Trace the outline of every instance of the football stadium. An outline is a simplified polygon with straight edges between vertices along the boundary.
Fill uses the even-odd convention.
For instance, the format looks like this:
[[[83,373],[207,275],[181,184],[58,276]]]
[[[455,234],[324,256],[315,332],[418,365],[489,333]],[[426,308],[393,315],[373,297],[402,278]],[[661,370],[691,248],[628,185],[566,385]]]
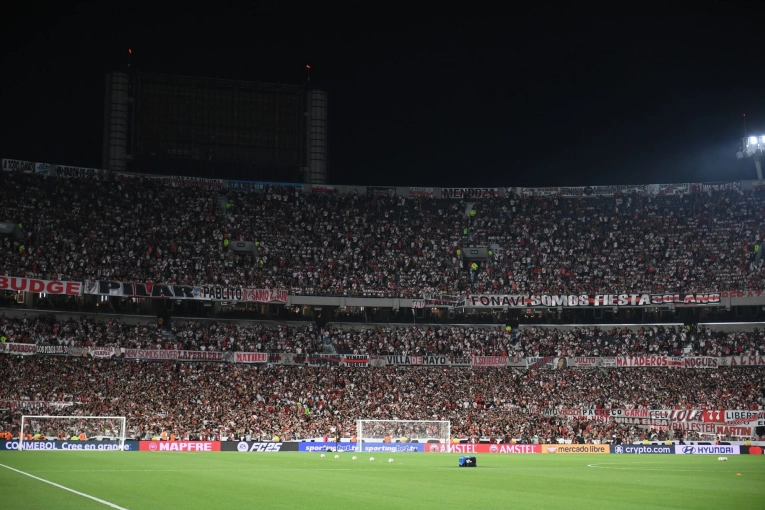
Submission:
[[[357,182],[330,173],[328,120],[338,94],[322,89],[309,64],[303,84],[151,73],[130,61],[104,76],[102,165],[41,134],[32,152],[19,141],[37,136],[17,122],[12,145],[0,140],[0,381],[0,509],[424,508],[711,508],[765,508],[765,223],[765,188],[760,165],[765,133],[746,128],[737,155],[749,173],[712,180],[667,173],[663,183],[639,183],[627,172],[611,172],[603,182],[581,172],[449,172],[424,133],[418,133],[437,173],[365,175],[365,160],[358,160]],[[331,139],[349,153],[376,128],[371,121]],[[401,139],[379,139],[386,151],[411,160]],[[391,132],[420,121],[407,113]],[[454,110],[455,123],[469,122],[470,115]],[[447,140],[472,140],[467,128]],[[406,94],[420,98],[415,78]],[[339,78],[326,89],[347,91]]]

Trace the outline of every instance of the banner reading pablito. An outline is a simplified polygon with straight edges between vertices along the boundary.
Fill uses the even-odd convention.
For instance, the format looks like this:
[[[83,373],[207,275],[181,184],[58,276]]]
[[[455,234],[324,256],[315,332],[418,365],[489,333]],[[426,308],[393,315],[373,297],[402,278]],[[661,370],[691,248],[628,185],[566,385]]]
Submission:
[[[79,296],[82,292],[82,284],[78,282],[50,280],[44,280],[18,277],[4,276],[0,276],[0,290],[37,293],[44,293],[52,295],[64,295]]]
[[[122,282],[113,281],[85,281],[85,294],[94,295],[106,295],[120,297],[134,297],[159,299],[167,298],[186,300],[231,301],[283,304],[287,302],[288,294],[286,290],[276,289],[253,289],[238,287],[168,285],[166,284]]]

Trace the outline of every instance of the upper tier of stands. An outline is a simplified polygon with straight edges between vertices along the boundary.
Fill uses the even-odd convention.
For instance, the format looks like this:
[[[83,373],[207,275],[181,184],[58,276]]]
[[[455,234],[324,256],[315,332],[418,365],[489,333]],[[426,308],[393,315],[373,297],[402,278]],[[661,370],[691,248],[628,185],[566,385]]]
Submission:
[[[9,172],[0,176],[0,220],[23,225],[24,241],[7,237],[0,241],[0,274],[67,280],[110,280],[288,289],[292,294],[391,296],[416,297],[430,293],[545,293],[700,292],[765,288],[765,274],[753,248],[763,237],[762,220],[765,203],[765,191],[721,191],[665,196],[619,195],[607,198],[526,197],[514,194],[475,201],[475,217],[466,213],[465,201],[418,198],[306,194],[296,188],[272,187],[265,193],[229,193],[230,209],[223,208],[218,191],[201,187],[173,187],[160,180],[140,179],[109,181],[49,177]],[[456,254],[458,247],[492,246],[491,259],[480,264],[474,283]],[[224,238],[259,242],[259,259],[244,258],[222,248]]]

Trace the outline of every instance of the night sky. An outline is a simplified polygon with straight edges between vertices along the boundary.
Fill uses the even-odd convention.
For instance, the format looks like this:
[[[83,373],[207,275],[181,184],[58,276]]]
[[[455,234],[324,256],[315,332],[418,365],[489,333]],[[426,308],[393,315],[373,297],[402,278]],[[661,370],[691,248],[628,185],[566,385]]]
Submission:
[[[33,5],[3,16],[0,111],[0,157],[97,167],[101,165],[104,73],[125,67],[128,47],[133,49],[133,66],[138,70],[235,79],[303,83],[306,63],[311,65],[311,83],[330,92],[330,140],[329,181],[335,184],[439,186],[527,186],[718,181],[756,178],[753,161],[736,162],[735,154],[744,132],[743,113],[747,114],[750,134],[765,134],[765,69],[761,31],[754,15],[724,21],[716,17],[649,19],[592,18],[561,23],[518,19],[511,22],[438,22],[397,26],[354,18],[336,24],[293,22],[294,14],[278,16],[253,10],[187,13],[112,12],[103,7],[80,7],[56,12]]]

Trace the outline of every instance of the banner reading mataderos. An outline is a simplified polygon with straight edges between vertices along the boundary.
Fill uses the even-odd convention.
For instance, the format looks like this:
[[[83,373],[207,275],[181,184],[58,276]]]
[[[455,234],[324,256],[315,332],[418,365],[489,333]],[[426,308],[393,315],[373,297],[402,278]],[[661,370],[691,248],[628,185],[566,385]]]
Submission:
[[[705,306],[721,304],[721,293],[713,293],[681,294],[619,294],[597,295],[470,295],[465,301],[465,308],[496,308],[575,307],[594,307],[605,306],[612,307],[616,306],[641,307],[658,306],[668,304],[683,306]]]
[[[283,304],[287,302],[288,295],[286,290],[276,289],[251,289],[238,287],[196,286],[175,285],[148,283],[136,283],[109,281],[85,281],[85,293],[93,295],[105,295],[121,297],[160,298],[187,300],[234,301]]]
[[[492,198],[499,195],[498,188],[441,188],[441,199],[477,199]]]
[[[6,276],[0,276],[0,290],[37,293],[44,293],[52,295],[65,295],[78,296],[82,294],[82,286],[81,282],[60,281],[54,280],[54,281],[29,278]]]
[[[680,368],[685,366],[683,357],[677,357],[661,355],[650,355],[648,356],[635,356],[631,357],[627,356],[620,356],[616,357],[616,367],[675,367]]]

